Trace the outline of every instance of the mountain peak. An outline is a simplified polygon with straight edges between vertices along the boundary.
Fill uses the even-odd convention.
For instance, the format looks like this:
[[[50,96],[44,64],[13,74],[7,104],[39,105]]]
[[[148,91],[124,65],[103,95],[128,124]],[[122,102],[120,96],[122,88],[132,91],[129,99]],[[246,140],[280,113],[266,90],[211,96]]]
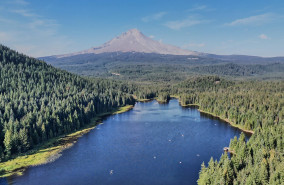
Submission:
[[[131,29],[121,34],[120,36],[116,37],[117,39],[127,37],[133,37],[135,38],[144,37],[144,36],[138,29],[134,28],[132,29]]]
[[[163,54],[176,55],[199,55],[199,53],[193,51],[182,49],[178,47],[162,43],[158,41],[152,39],[146,36],[137,29],[135,28],[127,31],[118,36],[102,45],[102,46],[91,48],[91,49],[75,53],[73,53],[65,55],[57,56],[58,57],[64,57],[77,55],[82,54],[91,54],[89,53],[98,54],[102,53],[121,52],[126,52],[149,53]]]
[[[131,34],[143,34],[136,28],[132,28],[134,29],[131,29],[124,33]]]

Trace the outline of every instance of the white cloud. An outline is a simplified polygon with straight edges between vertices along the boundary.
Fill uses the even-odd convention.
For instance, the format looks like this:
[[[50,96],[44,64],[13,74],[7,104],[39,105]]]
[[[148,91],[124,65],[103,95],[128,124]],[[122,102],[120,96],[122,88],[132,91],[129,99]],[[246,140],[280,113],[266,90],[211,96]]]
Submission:
[[[265,14],[257,15],[244,18],[235,20],[235,21],[230,22],[232,23],[228,23],[225,25],[231,26],[248,25],[261,25],[267,23],[268,23],[273,20],[275,16],[273,16],[275,15],[271,13],[267,13]]]
[[[154,39],[156,37],[153,35],[151,35],[148,37]]]
[[[175,30],[179,30],[186,27],[189,27],[203,23],[207,22],[209,22],[205,20],[201,20],[194,17],[195,16],[191,16],[186,19],[173,21],[166,22],[165,25],[166,26],[171,29]]]
[[[156,21],[159,20],[164,17],[167,13],[168,12],[160,12],[149,16],[143,17],[142,20],[144,22]]]
[[[73,43],[70,39],[65,36],[60,34],[58,30],[60,26],[56,20],[46,18],[36,13],[32,10],[28,9],[29,5],[26,1],[22,0],[15,0],[3,5],[5,6],[2,12],[1,10],[2,18],[0,15],[0,25],[1,29],[0,34],[0,43],[12,48],[18,51],[34,57],[37,57],[65,53],[69,51]],[[17,9],[15,9],[15,4],[17,4]],[[21,16],[14,16],[19,15]]]
[[[264,34],[260,34],[259,37],[260,39],[267,40],[268,38],[268,36]]]

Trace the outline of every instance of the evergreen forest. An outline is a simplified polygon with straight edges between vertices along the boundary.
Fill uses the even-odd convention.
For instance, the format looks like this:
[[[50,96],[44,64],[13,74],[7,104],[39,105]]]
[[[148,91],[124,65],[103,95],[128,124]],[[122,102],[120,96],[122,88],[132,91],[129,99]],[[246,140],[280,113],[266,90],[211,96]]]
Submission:
[[[76,131],[90,123],[94,117],[126,105],[134,105],[136,101],[156,99],[160,102],[168,102],[172,96],[178,98],[182,106],[198,106],[200,111],[218,117],[247,132],[253,133],[249,140],[245,140],[244,134],[231,139],[230,146],[230,152],[226,152],[218,159],[211,159],[208,164],[202,164],[199,176],[198,184],[202,185],[209,184],[224,184],[228,185],[239,184],[283,184],[284,180],[284,82],[281,78],[256,79],[252,78],[246,79],[234,78],[234,76],[243,76],[275,70],[281,70],[283,66],[275,63],[271,66],[259,65],[253,67],[233,64],[225,64],[194,67],[192,70],[199,72],[190,74],[180,66],[175,69],[175,75],[165,77],[164,73],[145,72],[145,66],[140,66],[135,73],[131,73],[133,65],[123,69],[117,68],[116,72],[132,74],[127,77],[115,80],[111,77],[92,77],[80,76],[52,66],[39,59],[32,58],[0,45],[0,158],[1,162],[9,160],[42,144],[55,137]],[[181,77],[176,73],[180,69]],[[154,66],[157,71],[159,66]]]

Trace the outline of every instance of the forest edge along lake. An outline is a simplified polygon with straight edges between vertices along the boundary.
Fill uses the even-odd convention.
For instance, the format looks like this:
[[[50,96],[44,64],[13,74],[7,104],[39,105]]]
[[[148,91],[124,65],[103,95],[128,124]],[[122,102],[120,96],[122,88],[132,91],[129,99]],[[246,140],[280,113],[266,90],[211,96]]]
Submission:
[[[91,123],[86,125],[86,126],[75,132],[70,134],[59,136],[50,140],[42,145],[25,154],[22,154],[11,160],[4,162],[0,163],[0,169],[4,169],[6,171],[0,173],[0,177],[6,177],[14,175],[22,175],[23,173],[28,167],[42,165],[47,163],[52,162],[61,156],[61,152],[66,149],[70,147],[75,143],[76,143],[77,139],[96,127],[97,125],[102,123],[102,120],[106,117],[110,115],[119,114],[127,111],[133,108],[133,105],[125,105],[127,106],[120,107],[112,110],[112,111],[99,114],[91,120]]]
[[[239,136],[241,131],[220,120],[206,114],[201,113],[195,108],[185,108],[180,106],[177,99],[173,99],[167,104],[159,104],[155,101],[143,103],[137,103],[132,110],[123,114],[108,116],[104,121],[105,124],[99,125],[93,130],[81,137],[75,145],[71,148],[62,152],[62,157],[51,163],[44,165],[28,168],[26,172],[21,176],[15,176],[4,179],[2,178],[2,183],[23,184],[66,184],[79,183],[90,184],[94,183],[99,184],[115,184],[119,183],[126,184],[196,184],[201,164],[204,161],[206,165],[212,155],[215,159],[219,159],[223,152],[223,147],[228,146],[231,139],[235,136]]]

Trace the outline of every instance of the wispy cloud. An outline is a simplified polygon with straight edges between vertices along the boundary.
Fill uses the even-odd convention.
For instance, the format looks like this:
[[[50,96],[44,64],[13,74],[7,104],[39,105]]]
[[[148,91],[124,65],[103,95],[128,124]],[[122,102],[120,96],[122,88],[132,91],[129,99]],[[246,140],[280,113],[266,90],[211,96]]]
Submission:
[[[258,37],[261,39],[266,40],[269,38],[268,36],[264,34],[260,34]]]
[[[11,0],[8,2],[12,4],[23,5],[27,5],[30,3],[24,0]]]
[[[12,13],[15,13],[25,17],[36,17],[37,15],[33,13],[32,14],[29,10],[25,9],[14,9],[16,10],[11,10]]]
[[[205,46],[205,44],[203,43],[189,43],[182,46],[182,47],[186,49],[195,48],[200,48]]]
[[[187,12],[203,12],[214,11],[215,9],[206,5],[205,5],[196,4],[191,7],[192,8],[187,9]]]
[[[187,10],[188,11],[192,12],[193,11],[205,10],[209,8],[205,5],[195,5],[194,7]]]
[[[32,14],[29,10],[25,9],[18,9],[16,10],[11,10],[12,13],[15,13],[25,17],[36,17],[37,15],[33,13]]]
[[[15,22],[13,20],[1,17],[0,18],[0,23],[10,23]]]
[[[174,30],[179,30],[183,28],[189,27],[200,24],[205,23],[210,21],[206,20],[203,20],[199,19],[194,16],[189,16],[188,18],[181,20],[169,21],[164,24],[167,27]]]
[[[260,25],[268,23],[275,19],[275,15],[271,13],[264,13],[266,14],[262,14],[248,17],[235,20],[230,23],[225,24],[225,25],[232,26],[249,25]]]
[[[166,12],[158,12],[158,13],[144,17],[142,19],[143,22],[147,22],[160,20],[162,18],[168,13]]]
[[[0,41],[9,41],[11,39],[11,35],[9,33],[0,31]]]
[[[46,18],[36,13],[36,12],[29,8],[29,3],[23,0],[12,0],[7,3],[3,4],[4,8],[0,13],[0,25],[1,29],[0,34],[0,43],[8,46],[19,51],[34,57],[44,56],[49,55],[56,54],[60,54],[64,53],[69,50],[72,43],[74,43],[70,39],[63,35],[59,34],[58,30],[60,26],[56,20]]]

